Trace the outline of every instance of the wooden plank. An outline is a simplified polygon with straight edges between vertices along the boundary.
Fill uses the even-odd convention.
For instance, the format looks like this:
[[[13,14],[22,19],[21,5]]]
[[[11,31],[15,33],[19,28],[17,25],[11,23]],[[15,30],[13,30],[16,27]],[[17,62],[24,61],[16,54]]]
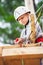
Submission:
[[[2,56],[2,48],[0,46],[0,56]]]
[[[0,57],[0,65],[4,65],[3,59],[4,58]]]
[[[26,58],[27,57],[31,58],[33,55],[33,58],[37,58],[38,57],[39,58],[43,57],[43,47],[24,47],[20,48],[15,48],[7,49],[3,49],[2,57],[3,56],[7,57],[10,56],[8,57],[13,56],[16,58],[16,57],[20,58],[20,57],[24,58],[25,57]],[[35,57],[35,56],[36,56],[37,57]]]
[[[24,65],[40,65],[40,59],[24,59]]]
[[[20,47],[20,44],[12,45],[8,45],[0,46],[0,48],[5,49],[14,48],[25,47],[33,47],[40,46],[40,44],[38,43],[34,43],[30,44],[32,43],[28,44],[24,44],[20,43],[22,44]]]
[[[3,64],[2,52],[2,50],[4,49],[0,48],[0,65],[4,65]]]
[[[2,54],[5,64],[6,65],[15,65],[13,64],[18,65],[23,65],[24,62],[24,65],[40,65],[40,59],[43,58],[43,47],[20,47],[22,48],[18,47],[20,48],[4,48]],[[23,63],[22,61],[23,59]]]
[[[10,59],[6,59],[4,60],[5,64],[6,65],[21,65],[21,60],[19,59],[12,59],[8,60]]]
[[[11,60],[7,59],[4,60],[5,64],[6,65],[40,65],[40,59],[30,59],[26,58],[28,59],[9,59]]]

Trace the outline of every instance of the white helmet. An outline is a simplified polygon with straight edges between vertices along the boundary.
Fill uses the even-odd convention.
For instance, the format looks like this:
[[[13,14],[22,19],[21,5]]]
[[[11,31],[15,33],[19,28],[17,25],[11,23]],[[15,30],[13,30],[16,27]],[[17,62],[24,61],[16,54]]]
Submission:
[[[15,9],[14,14],[15,19],[19,19],[17,18],[24,14],[28,12],[30,12],[30,10],[26,10],[28,9],[24,6],[20,6]]]

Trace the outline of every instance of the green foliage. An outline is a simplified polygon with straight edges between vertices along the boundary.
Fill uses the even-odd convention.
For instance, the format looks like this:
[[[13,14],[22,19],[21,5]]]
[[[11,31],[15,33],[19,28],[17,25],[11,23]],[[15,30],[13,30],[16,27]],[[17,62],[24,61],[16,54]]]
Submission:
[[[38,20],[38,21],[42,28],[42,25],[41,20],[40,20],[43,15],[43,0],[42,0],[37,4],[36,8],[37,14],[36,13]]]
[[[0,2],[0,22],[5,23],[7,24],[8,22],[10,25],[10,27],[8,27],[8,26],[4,28],[4,24],[3,23],[3,27],[0,27],[0,37],[4,38],[3,39],[3,42],[8,44],[9,42],[10,44],[14,42],[11,42],[11,39],[13,41],[16,37],[20,37],[20,31],[15,29],[18,27],[21,29],[24,27],[21,25],[15,20],[14,15],[14,9],[19,6],[22,5],[24,5],[24,1],[22,0],[4,0],[2,3],[2,0]],[[2,41],[1,38],[0,40]],[[4,22],[3,21],[4,19]]]

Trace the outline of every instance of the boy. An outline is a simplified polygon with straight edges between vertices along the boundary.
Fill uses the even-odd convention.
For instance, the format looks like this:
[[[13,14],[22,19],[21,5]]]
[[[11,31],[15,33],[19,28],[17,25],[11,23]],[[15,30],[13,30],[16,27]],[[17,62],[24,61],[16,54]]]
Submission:
[[[32,35],[31,30],[31,24],[30,17],[31,13],[29,9],[28,11],[25,6],[20,6],[16,8],[14,12],[15,19],[18,21],[20,21],[18,22],[26,27],[22,30],[20,38],[16,38],[16,40],[14,40],[15,45],[17,42],[17,44],[21,42],[24,43],[22,42],[27,43],[33,43],[31,39],[31,33]],[[36,36],[35,43],[42,42],[43,42],[43,34],[38,22],[35,22],[36,33],[35,31],[36,35],[35,38]],[[34,33],[34,35],[35,35],[35,34]]]

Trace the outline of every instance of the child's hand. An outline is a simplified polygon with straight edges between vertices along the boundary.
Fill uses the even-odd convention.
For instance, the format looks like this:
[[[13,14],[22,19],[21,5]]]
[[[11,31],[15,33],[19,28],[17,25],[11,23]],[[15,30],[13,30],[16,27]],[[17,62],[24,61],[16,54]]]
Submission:
[[[15,38],[17,39],[14,41],[18,42],[19,40],[19,38]]]
[[[14,44],[18,44],[23,40],[21,38],[17,38],[14,40]]]
[[[14,40],[14,44],[18,44],[19,38],[17,38]]]

